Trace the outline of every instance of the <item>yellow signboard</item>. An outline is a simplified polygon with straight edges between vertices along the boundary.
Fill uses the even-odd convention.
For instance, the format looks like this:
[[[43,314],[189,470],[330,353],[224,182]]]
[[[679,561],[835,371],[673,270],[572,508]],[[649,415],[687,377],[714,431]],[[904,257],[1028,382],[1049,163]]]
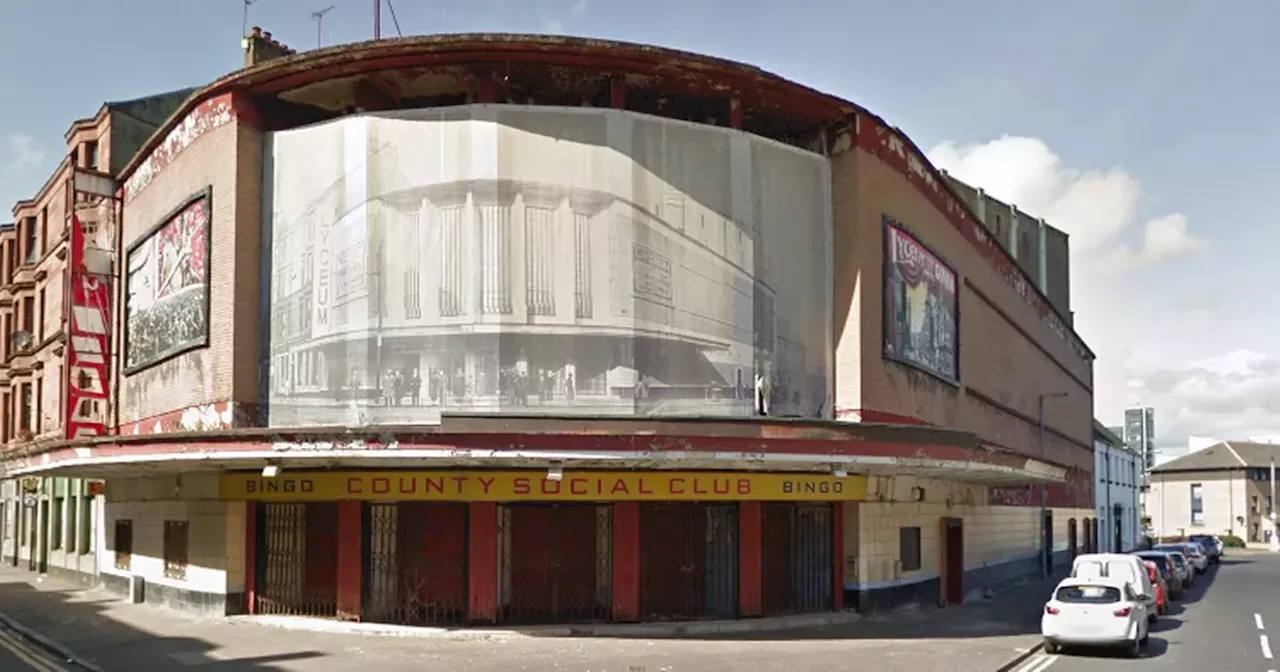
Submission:
[[[845,501],[865,499],[867,486],[865,476],[836,477],[829,474],[801,474],[729,472],[564,472],[560,480],[549,480],[545,471],[389,471],[385,472],[285,472],[269,479],[257,473],[225,474],[221,480],[221,497],[227,500],[294,501],[374,500],[381,501],[728,501]]]

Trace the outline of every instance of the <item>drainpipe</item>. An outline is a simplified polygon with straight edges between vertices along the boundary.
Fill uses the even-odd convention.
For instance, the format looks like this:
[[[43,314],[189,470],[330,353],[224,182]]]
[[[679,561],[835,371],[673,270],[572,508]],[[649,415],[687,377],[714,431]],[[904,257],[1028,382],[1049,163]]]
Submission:
[[[1110,523],[1109,527],[1113,528],[1116,524],[1114,512],[1111,497],[1112,493],[1111,484],[1112,477],[1111,468],[1111,446],[1106,443],[1106,480],[1105,484],[1106,496],[1106,512]],[[1109,547],[1111,540],[1114,540],[1114,529],[1109,529],[1110,534]],[[1120,552],[1120,549],[1112,549],[1113,552]]]

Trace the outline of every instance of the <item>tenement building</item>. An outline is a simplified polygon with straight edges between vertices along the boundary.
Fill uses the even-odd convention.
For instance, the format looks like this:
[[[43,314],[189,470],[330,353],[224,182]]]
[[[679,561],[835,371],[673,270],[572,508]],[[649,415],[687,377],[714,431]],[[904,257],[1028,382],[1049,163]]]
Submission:
[[[93,479],[101,506],[94,580],[158,603],[208,613],[294,614],[408,624],[516,623],[738,617],[951,602],[1064,558],[1093,509],[1092,356],[1043,288],[904,134],[859,106],[739,63],[647,46],[558,37],[456,35],[384,40],[293,54],[257,31],[246,39],[246,67],[194,91],[111,175],[120,221],[108,278],[112,298],[102,433],[10,436],[5,457],[5,556],[13,556],[14,520],[28,521],[39,554],[68,519],[43,512],[58,495],[20,485],[37,478]],[[69,403],[45,383],[46,409]]]

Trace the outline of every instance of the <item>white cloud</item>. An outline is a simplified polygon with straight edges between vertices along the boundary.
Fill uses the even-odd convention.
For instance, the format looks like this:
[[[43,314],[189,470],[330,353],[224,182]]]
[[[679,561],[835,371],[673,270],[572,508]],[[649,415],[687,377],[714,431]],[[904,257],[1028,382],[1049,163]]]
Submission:
[[[42,165],[46,157],[46,153],[43,147],[34,137],[24,134],[11,134],[6,137],[3,147],[0,151],[0,167],[10,173],[19,173],[38,168]]]
[[[1235,406],[1215,401],[1212,386],[1233,385],[1233,392],[1262,387],[1272,389],[1280,411],[1280,359],[1272,361],[1257,353],[1225,355],[1217,359],[1192,361],[1190,344],[1211,341],[1216,321],[1196,320],[1194,316],[1214,314],[1220,308],[1211,301],[1169,292],[1153,274],[1161,271],[1163,263],[1182,258],[1204,249],[1207,243],[1195,237],[1187,216],[1174,211],[1140,222],[1137,215],[1144,196],[1141,180],[1120,167],[1084,169],[1068,166],[1044,141],[1035,138],[1006,136],[983,144],[942,143],[928,152],[930,160],[956,177],[1049,222],[1070,234],[1072,298],[1076,329],[1099,357],[1095,364],[1095,415],[1105,421],[1116,420],[1125,406],[1140,402],[1156,406],[1157,443],[1185,443],[1187,434],[1210,434],[1248,430],[1251,435],[1280,429],[1280,413],[1275,421],[1255,421],[1262,414],[1232,410]]]

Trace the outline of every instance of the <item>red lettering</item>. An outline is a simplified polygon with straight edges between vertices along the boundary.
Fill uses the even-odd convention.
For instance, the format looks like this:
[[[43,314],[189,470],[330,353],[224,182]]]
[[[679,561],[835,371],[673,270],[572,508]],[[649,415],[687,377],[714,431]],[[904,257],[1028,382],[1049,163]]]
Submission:
[[[751,485],[751,480],[743,478],[737,480],[737,495],[750,495],[752,490]]]
[[[485,494],[489,494],[491,485],[492,485],[495,479],[493,477],[487,478],[482,477],[478,477],[477,479],[481,485]]]
[[[541,483],[541,490],[542,494],[550,495],[554,494],[558,495],[561,491],[561,481],[557,480],[552,480],[544,478]]]
[[[631,495],[629,489],[625,482],[622,478],[617,478],[610,492],[611,495],[622,493],[621,494]]]
[[[587,486],[587,480],[583,478],[572,478],[570,481],[570,492],[575,495],[584,495],[588,494],[589,490]],[[581,489],[579,489],[578,485],[582,485]]]
[[[513,494],[518,495],[528,495],[531,491],[530,479],[526,477],[518,477],[513,480]]]
[[[424,478],[425,492],[429,493],[434,490],[442,494],[444,493],[444,481],[443,477],[436,478],[426,477]]]
[[[390,480],[389,478],[376,478],[372,480],[373,492],[377,494],[384,494],[389,493],[391,489]]]
[[[730,482],[727,478],[723,480],[723,487],[721,479],[713,479],[713,490],[716,494],[725,495],[729,494],[730,490]]]
[[[684,494],[684,487],[685,479],[680,477],[674,477],[669,479],[668,486],[668,491],[672,494]]]
[[[703,487],[702,483],[702,479],[695,477],[693,489],[695,494],[704,495],[709,493]]]
[[[456,494],[462,494],[464,487],[464,483],[470,478],[467,476],[455,476],[451,478],[456,484]]]
[[[401,477],[399,480],[399,492],[403,494],[408,494],[416,492],[418,483],[416,478],[407,478]]]
[[[597,477],[595,480],[597,495],[603,495],[603,479]]]
[[[347,492],[350,494],[359,494],[363,492],[363,484],[360,477],[352,477],[347,479]]]
[[[645,482],[643,477],[640,477],[638,481],[638,490],[639,494],[652,495],[654,493],[652,489],[646,488]]]

